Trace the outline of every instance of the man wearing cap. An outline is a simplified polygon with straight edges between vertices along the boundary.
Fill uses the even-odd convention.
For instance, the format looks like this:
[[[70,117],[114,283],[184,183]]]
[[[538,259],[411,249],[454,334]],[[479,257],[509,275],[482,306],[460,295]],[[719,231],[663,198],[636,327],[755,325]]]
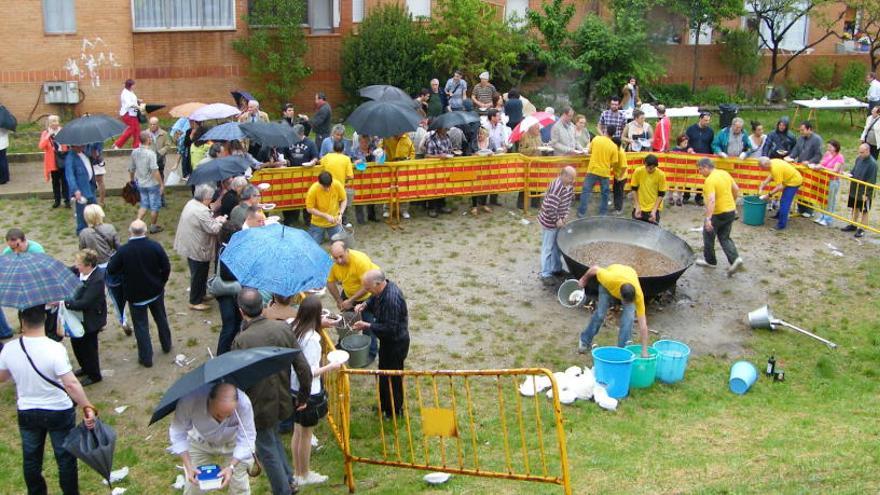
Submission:
[[[477,110],[487,110],[492,107],[492,100],[493,94],[497,92],[496,88],[489,81],[490,76],[488,72],[484,71],[479,76],[480,81],[473,89],[471,97],[474,104]]]
[[[648,357],[648,331],[644,295],[635,270],[629,266],[618,264],[612,264],[605,268],[593,265],[578,281],[580,287],[585,288],[589,280],[594,277],[598,280],[598,301],[596,307],[587,326],[580,335],[578,347],[578,352],[584,354],[590,350],[595,336],[601,328],[611,304],[612,298],[622,303],[622,309],[619,319],[618,347],[625,347],[630,338],[634,318],[638,321],[640,338],[642,346],[642,357]]]
[[[772,159],[765,157],[760,157],[758,161],[759,167],[765,171],[769,171],[769,174],[759,186],[758,191],[761,199],[766,201],[769,197],[781,192],[780,206],[777,223],[775,230],[782,230],[786,228],[791,206],[803,181],[802,176],[795,166],[781,159]],[[772,181],[776,186],[767,193],[761,194]]]

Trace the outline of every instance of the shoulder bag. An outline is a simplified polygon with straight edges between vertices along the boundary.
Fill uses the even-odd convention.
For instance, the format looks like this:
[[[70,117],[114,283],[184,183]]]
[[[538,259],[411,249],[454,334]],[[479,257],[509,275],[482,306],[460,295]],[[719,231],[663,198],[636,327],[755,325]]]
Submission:
[[[53,386],[61,390],[70,397],[65,388],[59,383],[49,378],[40,371],[35,365],[32,359],[26,349],[23,342],[23,337],[20,337],[19,340],[22,350],[33,369],[40,377]]]
[[[241,289],[241,284],[237,281],[226,281],[221,278],[219,271],[220,262],[219,258],[222,253],[224,248],[221,248],[218,254],[217,261],[215,265],[215,272],[213,276],[211,276],[207,282],[207,289],[210,294],[216,297],[231,296],[237,295]]]

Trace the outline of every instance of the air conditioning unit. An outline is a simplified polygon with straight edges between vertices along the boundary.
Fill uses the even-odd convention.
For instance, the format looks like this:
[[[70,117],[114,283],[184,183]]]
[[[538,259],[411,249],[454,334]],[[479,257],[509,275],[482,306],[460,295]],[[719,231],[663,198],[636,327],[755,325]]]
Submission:
[[[78,85],[78,81],[47,81],[43,83],[44,104],[78,104],[80,100]]]

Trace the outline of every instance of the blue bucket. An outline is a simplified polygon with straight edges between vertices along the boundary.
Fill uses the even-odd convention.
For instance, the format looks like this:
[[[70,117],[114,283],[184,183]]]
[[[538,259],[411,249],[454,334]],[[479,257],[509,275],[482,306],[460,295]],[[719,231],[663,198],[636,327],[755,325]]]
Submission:
[[[609,396],[616,399],[620,399],[628,396],[633,363],[635,356],[632,352],[624,348],[614,347],[599,347],[592,350],[595,377],[597,382],[605,386]]]
[[[690,349],[686,344],[671,340],[661,340],[654,343],[652,347],[658,351],[658,356],[656,376],[660,381],[668,384],[675,383],[683,379],[687,365]]]
[[[744,395],[756,381],[758,376],[758,372],[756,368],[752,363],[745,361],[738,361],[732,365],[730,373],[729,384],[730,390],[736,394],[740,395]]]

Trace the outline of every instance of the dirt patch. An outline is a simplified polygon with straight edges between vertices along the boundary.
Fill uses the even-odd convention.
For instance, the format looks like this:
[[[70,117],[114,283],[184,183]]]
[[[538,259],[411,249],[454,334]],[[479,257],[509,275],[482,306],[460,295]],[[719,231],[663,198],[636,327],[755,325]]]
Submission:
[[[632,267],[640,277],[650,277],[666,275],[681,269],[681,265],[665,255],[643,247],[618,242],[598,241],[578,246],[571,250],[571,257],[586,266],[598,265],[603,267],[613,264],[623,264]]]

